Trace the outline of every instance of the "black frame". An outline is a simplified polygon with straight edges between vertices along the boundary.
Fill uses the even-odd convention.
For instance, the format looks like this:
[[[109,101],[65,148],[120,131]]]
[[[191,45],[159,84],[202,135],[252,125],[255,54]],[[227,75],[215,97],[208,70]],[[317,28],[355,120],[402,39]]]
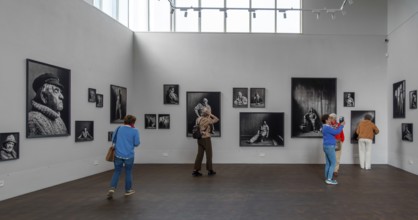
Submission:
[[[115,131],[108,131],[108,142],[111,142],[113,137],[113,132]]]
[[[158,114],[158,129],[170,129],[170,122],[171,124],[170,118],[170,114]],[[168,118],[168,123],[165,123],[161,121],[164,118]]]
[[[195,112],[195,107],[202,103],[204,98],[208,99],[208,103],[211,108],[212,114],[219,118],[219,122],[214,124],[214,134],[212,134],[212,137],[221,137],[221,92],[191,92],[187,92],[186,95],[187,100],[186,103],[186,112],[187,116],[186,129],[186,137],[192,137],[192,133],[193,127],[196,123],[197,115]]]
[[[110,123],[123,123],[124,121],[124,117],[126,116],[127,112],[127,88],[115,85],[110,85]],[[118,92],[120,95],[120,110],[117,112],[116,109]],[[118,113],[119,117],[116,115]]]
[[[352,110],[351,113],[350,136],[350,143],[355,144],[359,143],[358,142],[357,136],[356,134],[356,130],[358,126],[358,123],[362,120],[364,120],[364,116],[367,114],[369,114],[372,116],[372,120],[371,120],[375,125],[376,114],[375,110]],[[373,143],[375,143],[375,137],[373,140]]]
[[[144,128],[147,129],[157,129],[157,115],[155,114],[145,114],[144,117]],[[151,120],[148,120],[149,119]]]
[[[104,99],[103,94],[96,94],[96,107],[101,108],[103,108],[103,104],[104,100],[102,99]]]
[[[29,138],[57,137],[62,136],[71,136],[71,70],[41,62],[29,59],[26,59],[26,99],[26,137]],[[66,132],[62,133],[52,134],[30,134],[29,121],[29,114],[32,109],[32,99],[35,97],[36,93],[33,88],[33,83],[36,78],[40,76],[45,73],[49,73],[52,74],[58,78],[60,84],[64,87],[61,92],[63,96],[62,103],[63,101],[63,109],[59,115],[66,127]]]
[[[355,93],[353,92],[344,92],[344,93],[343,97],[344,107],[355,107]],[[352,99],[352,106],[348,100],[348,96],[349,94]]]
[[[409,104],[410,109],[417,109],[417,104],[418,106],[417,99],[418,97],[417,90],[412,90],[414,91],[410,91],[409,94],[409,102],[410,106]]]
[[[232,104],[233,108],[248,108],[249,101],[248,94],[248,88],[233,88],[232,97]],[[246,103],[245,104],[241,104],[239,103],[241,102],[237,101],[238,93],[241,92],[243,97],[247,98],[246,99]]]
[[[324,114],[337,113],[337,99],[336,95],[337,89],[337,78],[291,78],[291,138],[322,138],[321,128],[322,128],[321,116]]]
[[[406,103],[405,105],[406,99],[406,93],[405,95],[406,87],[406,81],[404,80],[393,84],[393,118],[405,118],[405,113]]]
[[[80,142],[93,141],[94,139],[94,121],[75,121],[75,142]],[[86,138],[80,137],[82,132],[84,128],[87,128],[88,134],[92,137],[88,137]]]
[[[88,88],[88,102],[92,102],[95,103],[96,101],[96,89],[90,88]],[[93,96],[91,95],[94,94]]]
[[[260,147],[265,146],[276,147],[280,146],[283,147],[285,142],[284,137],[284,112],[240,112],[240,129],[239,140],[240,146],[249,147]],[[264,124],[264,120],[269,128],[268,138],[264,139],[259,135],[259,128]]]
[[[413,142],[413,124],[411,123],[402,123],[402,127],[400,128],[402,128],[401,132],[402,136],[402,140],[405,141]]]
[[[249,97],[250,103],[250,107],[253,108],[265,108],[266,104],[266,92],[265,88],[250,88],[250,99]],[[258,93],[261,99],[261,102],[257,101],[256,101],[255,97],[256,93]]]
[[[10,132],[6,133],[0,133],[0,145],[1,143],[0,150],[0,162],[2,161],[6,161],[15,160],[19,159],[20,155],[20,146],[19,148],[20,142],[20,136],[19,132]],[[15,141],[15,145],[13,146],[13,150],[16,154],[16,157],[14,158],[5,158],[5,156],[3,152],[3,149],[5,142],[10,135],[13,135]]]
[[[180,98],[179,94],[179,85],[177,84],[167,84],[163,85],[163,94],[164,104],[171,105],[179,105]],[[168,97],[168,92],[170,88],[174,88],[174,92],[177,96],[177,101],[175,100],[170,100]]]

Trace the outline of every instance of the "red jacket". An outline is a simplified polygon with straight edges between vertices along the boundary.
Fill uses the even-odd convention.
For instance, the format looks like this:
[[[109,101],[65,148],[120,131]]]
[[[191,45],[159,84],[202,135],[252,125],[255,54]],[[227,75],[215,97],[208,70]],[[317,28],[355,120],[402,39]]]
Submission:
[[[344,142],[345,138],[344,133],[345,132],[341,131],[342,132],[336,135],[335,136],[336,140],[338,140],[342,142]],[[340,126],[340,123],[339,123],[335,126],[338,127]],[[333,125],[334,127],[334,124]]]

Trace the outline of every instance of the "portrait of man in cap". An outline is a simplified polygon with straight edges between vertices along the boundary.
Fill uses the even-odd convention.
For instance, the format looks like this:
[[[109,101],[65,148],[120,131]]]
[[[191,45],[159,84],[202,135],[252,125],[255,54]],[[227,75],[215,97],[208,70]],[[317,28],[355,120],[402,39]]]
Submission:
[[[19,158],[18,143],[19,137],[19,133],[1,133],[0,136],[1,143],[0,154],[0,160],[10,160],[17,159]]]
[[[28,60],[27,63],[28,84],[27,123],[27,138],[54,136],[66,136],[70,134],[69,129],[70,125],[69,112],[66,108],[69,109],[69,88],[70,70],[41,63],[36,61]]]

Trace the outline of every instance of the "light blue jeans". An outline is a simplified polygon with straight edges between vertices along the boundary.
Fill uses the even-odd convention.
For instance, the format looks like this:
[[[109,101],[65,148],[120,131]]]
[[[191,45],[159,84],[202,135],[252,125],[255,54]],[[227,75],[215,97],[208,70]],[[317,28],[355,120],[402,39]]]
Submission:
[[[325,168],[325,178],[327,179],[331,179],[333,178],[333,174],[336,164],[336,160],[335,145],[324,145],[323,147],[325,154],[325,161],[326,159]]]
[[[132,170],[134,162],[134,158],[127,159],[123,159],[116,157],[115,156],[114,164],[115,168],[114,173],[112,177],[111,183],[111,187],[116,189],[117,187],[118,181],[123,167],[125,167],[125,191],[131,190],[132,188]]]

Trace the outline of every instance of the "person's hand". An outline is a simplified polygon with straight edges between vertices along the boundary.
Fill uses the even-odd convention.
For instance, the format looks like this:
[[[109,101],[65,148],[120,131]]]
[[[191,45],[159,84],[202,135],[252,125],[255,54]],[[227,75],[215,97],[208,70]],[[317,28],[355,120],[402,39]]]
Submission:
[[[340,123],[340,124],[344,126],[346,122],[344,121]]]

